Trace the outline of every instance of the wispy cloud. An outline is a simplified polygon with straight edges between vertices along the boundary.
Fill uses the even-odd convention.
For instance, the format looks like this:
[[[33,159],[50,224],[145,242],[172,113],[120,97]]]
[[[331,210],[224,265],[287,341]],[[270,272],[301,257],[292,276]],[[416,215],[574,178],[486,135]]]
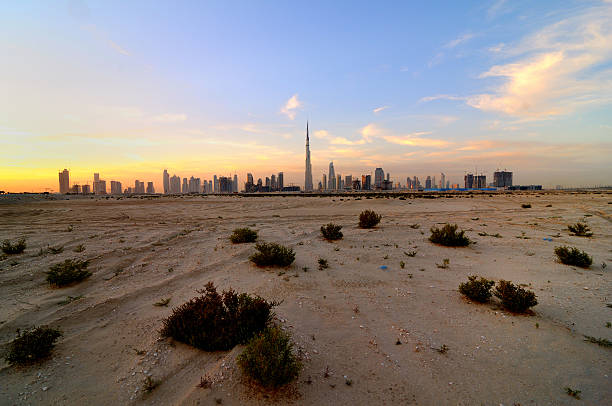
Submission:
[[[437,95],[424,97],[419,100],[419,102],[429,102],[439,100],[465,100],[466,98],[464,97],[452,95],[444,94],[441,94]]]
[[[447,48],[453,48],[459,45],[468,41],[474,37],[474,34],[468,33],[466,33],[447,43],[444,47]]]
[[[380,106],[382,107],[378,107],[373,109],[373,113],[377,114],[378,113],[389,108],[391,106]]]
[[[93,24],[88,24],[81,27],[85,30],[91,33],[94,37],[100,41],[105,43],[117,52],[125,56],[131,56],[130,52],[126,50],[126,49],[110,39],[107,34],[103,32],[99,29]]]
[[[180,122],[187,120],[187,115],[185,114],[170,114],[166,113],[168,114],[163,114],[156,116],[153,117],[153,121],[165,123]]]
[[[291,98],[289,98],[285,104],[281,109],[280,112],[286,115],[291,120],[295,119],[296,114],[298,109],[302,104],[298,98],[298,94],[294,94]]]
[[[329,137],[330,135],[328,131],[326,130],[318,130],[313,133],[313,135],[317,138],[319,138],[324,139]]]
[[[507,12],[505,7],[504,7],[507,0],[496,0],[487,10],[487,17],[490,19],[497,17],[499,15],[503,14]]]

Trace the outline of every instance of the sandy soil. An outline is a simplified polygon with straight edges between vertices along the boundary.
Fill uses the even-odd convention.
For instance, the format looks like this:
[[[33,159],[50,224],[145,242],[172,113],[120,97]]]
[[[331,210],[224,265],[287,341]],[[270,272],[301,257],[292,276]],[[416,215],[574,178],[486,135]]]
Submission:
[[[0,200],[0,239],[27,237],[26,253],[0,261],[0,345],[12,340],[17,329],[45,324],[60,328],[64,333],[50,359],[33,366],[14,369],[0,360],[0,404],[156,404],[214,405],[220,398],[223,405],[286,403],[310,405],[395,404],[444,405],[612,405],[612,349],[584,341],[584,335],[612,339],[612,329],[606,327],[612,316],[612,238],[612,194],[552,194],[537,193],[429,199],[361,199],[333,197],[197,197],[142,199]],[[303,353],[305,367],[298,381],[290,389],[271,397],[246,386],[234,361],[242,348],[209,354],[159,337],[161,322],[173,309],[193,297],[210,280],[221,289],[233,288],[284,302],[276,309],[278,323],[289,330]],[[494,304],[471,304],[457,292],[457,285],[472,274],[524,284],[536,293],[539,301],[532,315],[511,315]],[[296,262],[287,269],[258,269],[248,262],[254,244],[231,245],[227,238],[235,227],[248,225],[258,229],[262,240],[284,243],[296,249]],[[60,289],[49,288],[44,279],[49,266],[68,258],[88,258],[93,276],[78,285]],[[428,242],[429,227],[449,221],[458,223],[477,244],[467,248],[444,248]],[[564,243],[576,246],[594,256],[594,265],[587,271],[555,262],[553,248]],[[375,230],[357,229],[357,214],[370,207],[385,216]],[[333,244],[320,238],[319,226],[332,221],[343,225],[344,239]],[[565,226],[585,218],[596,235],[592,238],[569,236]],[[163,382],[151,394],[143,394],[142,384],[147,374]],[[46,246],[65,246],[63,253],[37,255]],[[209,390],[196,387],[203,375],[215,381]],[[565,387],[581,390],[580,402],[565,394]],[[330,269],[318,271],[317,259],[328,259]],[[171,297],[169,307],[155,307],[154,302]],[[436,267],[446,257],[451,261],[447,270]],[[82,298],[66,304],[59,304],[69,296]],[[85,245],[85,252],[72,252],[79,243]],[[478,236],[479,231],[503,237]],[[418,251],[414,258],[404,254],[411,250]],[[437,351],[443,344],[449,349],[443,354]],[[533,204],[531,209],[520,208],[526,202]]]

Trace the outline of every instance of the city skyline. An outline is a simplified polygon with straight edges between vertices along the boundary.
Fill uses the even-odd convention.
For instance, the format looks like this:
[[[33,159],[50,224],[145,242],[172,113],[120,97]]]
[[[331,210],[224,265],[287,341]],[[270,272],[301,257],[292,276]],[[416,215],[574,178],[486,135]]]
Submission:
[[[331,160],[342,173],[358,176],[367,168],[383,167],[398,179],[442,172],[454,183],[460,183],[466,172],[485,172],[490,176],[495,169],[514,169],[515,183],[572,186],[609,184],[612,168],[607,159],[612,154],[611,85],[612,39],[612,3],[608,1],[526,2],[495,1],[451,3],[442,6],[399,3],[380,8],[367,3],[319,2],[297,5],[273,2],[232,7],[222,3],[164,5],[111,1],[100,3],[73,1],[57,6],[41,1],[8,3],[2,11],[1,70],[4,97],[0,101],[0,189],[14,192],[58,190],[56,171],[69,168],[72,180],[89,180],[92,167],[127,186],[137,179],[149,179],[161,191],[160,167],[209,179],[214,173],[284,172],[286,182],[304,186],[303,122],[309,121],[313,187],[317,185]],[[131,23],[138,17],[138,31]]]

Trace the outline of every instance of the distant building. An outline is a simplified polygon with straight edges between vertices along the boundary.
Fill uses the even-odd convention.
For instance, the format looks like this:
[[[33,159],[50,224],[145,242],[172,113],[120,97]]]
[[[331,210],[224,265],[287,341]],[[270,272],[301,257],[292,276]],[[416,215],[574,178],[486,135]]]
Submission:
[[[183,178],[182,189],[181,188],[181,193],[185,194],[189,193],[188,180],[187,178]]]
[[[237,174],[234,174],[232,185],[233,187],[233,192],[236,193],[238,192],[238,181]]]
[[[340,174],[338,174],[336,180],[336,188],[339,190],[343,189],[343,183],[342,178]]]
[[[361,190],[361,182],[357,179],[356,179],[352,181],[352,189],[355,190]]]
[[[163,175],[163,186],[164,194],[166,194],[170,193],[170,177],[168,172],[166,171],[168,170],[164,170]]]
[[[147,182],[146,193],[149,194],[155,194],[155,190],[153,182]]]
[[[106,195],[107,191],[106,185],[106,181],[104,180],[99,180],[98,183],[98,193],[96,194],[102,195]]]
[[[384,172],[382,168],[376,168],[375,171],[374,187],[377,189],[382,189],[382,185],[384,180],[385,180],[385,176]]]
[[[136,194],[144,194],[145,192],[144,182],[140,182],[139,180],[135,180],[135,185],[133,191]]]
[[[506,171],[498,171],[494,172],[494,180],[493,185],[496,187],[508,187],[512,186],[513,174],[512,172]]]
[[[322,177],[322,188],[323,190],[327,190],[327,185],[328,187],[327,180],[327,175],[324,173]]]
[[[441,176],[439,188],[441,188],[441,189],[446,187],[446,177],[444,173],[441,173]]]
[[[69,171],[66,169],[62,170],[64,171],[59,172],[59,190],[61,194],[65,194],[70,192],[69,179]]]
[[[371,180],[371,175],[367,174],[369,175],[362,175],[362,182],[361,187],[362,185],[362,190],[370,190],[372,189]]]
[[[335,190],[336,188],[336,177],[334,168],[333,161],[329,163],[328,188],[330,190]]]
[[[278,189],[282,191],[284,187],[284,174],[283,172],[279,172],[278,174],[277,181],[278,185]]]
[[[485,175],[477,175],[475,179],[476,185],[475,187],[478,188],[487,188],[486,177]]]
[[[179,176],[173,175],[170,179],[170,193],[173,194],[180,194],[181,190],[181,180]]]
[[[346,176],[345,177],[344,184],[344,188],[347,189],[352,189],[353,187],[352,182],[353,184],[352,175],[348,175]]]
[[[194,178],[192,175],[189,180],[188,187],[188,193],[200,193],[201,189],[200,182],[201,184],[201,182],[200,178]]]
[[[220,177],[219,179],[218,177],[219,187],[219,193],[232,193],[233,189],[232,181],[231,178],[227,177]]]
[[[308,121],[307,123],[306,134],[305,157],[305,177],[304,190],[307,192],[311,192],[313,189],[312,168],[311,164],[311,160],[309,144],[309,136]]]
[[[74,184],[70,190],[70,193],[74,194],[78,194],[81,193],[81,186],[77,184]]]
[[[215,193],[219,193],[219,181],[217,175],[214,175],[213,180],[214,184],[214,188],[213,192]]]
[[[431,177],[429,176],[427,176],[425,183],[425,189],[430,189],[432,188],[432,184]]]
[[[475,182],[474,175],[470,173],[469,173],[464,176],[464,182],[465,186],[463,186],[467,189],[475,188]]]
[[[91,190],[90,185],[82,185],[81,190],[83,195],[86,195],[91,193]]]
[[[119,194],[123,193],[121,192],[123,191],[121,182],[115,181],[111,181],[110,184],[111,189],[110,193],[114,195]]]

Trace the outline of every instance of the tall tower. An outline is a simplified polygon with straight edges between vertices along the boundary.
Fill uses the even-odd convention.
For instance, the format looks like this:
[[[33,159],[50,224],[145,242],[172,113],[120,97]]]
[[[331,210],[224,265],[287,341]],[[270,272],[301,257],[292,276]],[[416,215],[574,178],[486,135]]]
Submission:
[[[305,179],[304,190],[307,192],[313,191],[312,169],[311,164],[309,144],[309,137],[308,120],[307,122],[306,144],[305,151],[306,149],[305,166]]]

